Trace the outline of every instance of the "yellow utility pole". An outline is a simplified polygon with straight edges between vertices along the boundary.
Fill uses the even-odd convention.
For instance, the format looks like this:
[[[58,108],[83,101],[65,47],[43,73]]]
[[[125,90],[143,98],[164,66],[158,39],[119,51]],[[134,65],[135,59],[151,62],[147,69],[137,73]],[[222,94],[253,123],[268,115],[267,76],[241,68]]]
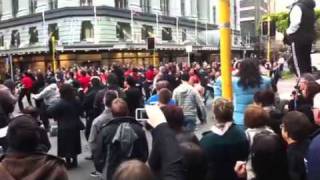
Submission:
[[[219,13],[220,27],[220,54],[221,64],[222,96],[227,99],[230,100],[234,99],[233,98],[232,86],[231,67],[231,39],[230,18],[230,1],[228,0],[219,0],[220,14]]]
[[[267,61],[270,62],[271,60],[271,22],[270,9],[271,11],[270,7],[271,8],[270,4],[270,0],[268,0],[268,19],[267,17],[268,25],[268,33],[267,37],[268,35],[267,50]]]
[[[51,37],[52,49],[52,54],[53,68],[53,72],[56,72],[57,65],[56,60],[55,54],[56,52],[56,47],[55,36],[53,36]]]

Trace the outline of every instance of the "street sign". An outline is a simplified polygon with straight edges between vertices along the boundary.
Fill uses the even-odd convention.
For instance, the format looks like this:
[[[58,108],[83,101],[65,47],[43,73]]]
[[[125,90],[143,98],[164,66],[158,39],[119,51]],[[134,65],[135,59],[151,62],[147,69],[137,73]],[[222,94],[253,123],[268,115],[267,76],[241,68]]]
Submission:
[[[189,45],[185,47],[187,53],[191,53],[192,51],[192,47],[193,46]]]

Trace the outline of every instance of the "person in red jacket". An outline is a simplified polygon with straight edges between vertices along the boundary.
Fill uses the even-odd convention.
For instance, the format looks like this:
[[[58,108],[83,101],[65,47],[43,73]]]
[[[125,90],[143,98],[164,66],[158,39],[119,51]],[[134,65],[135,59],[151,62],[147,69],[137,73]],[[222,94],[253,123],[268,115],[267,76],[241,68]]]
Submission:
[[[149,98],[151,95],[151,88],[150,88],[153,83],[154,78],[156,75],[156,71],[155,73],[154,68],[151,64],[148,69],[145,73],[145,80],[144,89],[145,91],[146,99],[150,99]]]
[[[90,76],[88,76],[86,71],[82,70],[81,73],[81,75],[78,79],[79,82],[84,91],[84,92],[88,92],[87,91],[90,85]]]
[[[31,93],[33,86],[33,79],[31,78],[31,74],[30,74],[27,72],[25,72],[22,77],[21,79],[21,83],[22,87],[19,94],[18,100],[18,104],[20,111],[23,111],[24,107],[22,101],[25,95],[27,98],[27,100],[30,106],[32,106],[31,97]]]

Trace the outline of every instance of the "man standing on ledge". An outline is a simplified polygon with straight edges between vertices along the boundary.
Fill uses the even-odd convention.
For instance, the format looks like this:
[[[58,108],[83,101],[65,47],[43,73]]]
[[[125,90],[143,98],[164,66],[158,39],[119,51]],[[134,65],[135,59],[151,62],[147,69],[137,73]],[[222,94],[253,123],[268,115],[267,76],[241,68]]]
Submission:
[[[311,64],[311,55],[310,55],[312,47],[312,43],[315,39],[315,24],[316,20],[314,8],[315,8],[315,4],[314,0],[297,0],[292,6],[289,16],[289,27],[286,31],[284,42],[291,46],[292,50],[293,60],[296,74],[299,78],[303,73],[311,73],[312,69]]]

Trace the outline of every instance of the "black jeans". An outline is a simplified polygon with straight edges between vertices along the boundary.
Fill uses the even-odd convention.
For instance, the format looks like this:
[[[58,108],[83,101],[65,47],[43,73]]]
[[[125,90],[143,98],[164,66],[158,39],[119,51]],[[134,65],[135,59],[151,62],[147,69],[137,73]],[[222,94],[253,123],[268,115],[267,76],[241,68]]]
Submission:
[[[31,97],[31,89],[28,89],[22,88],[19,94],[18,100],[18,104],[20,111],[23,111],[24,110],[24,106],[22,101],[23,101],[24,96],[28,97],[27,98],[27,100],[30,106],[32,106]]]
[[[311,55],[312,43],[297,43],[293,42],[291,46],[292,50],[293,59],[295,72],[298,77],[305,73],[311,73],[312,71],[311,59]]]

